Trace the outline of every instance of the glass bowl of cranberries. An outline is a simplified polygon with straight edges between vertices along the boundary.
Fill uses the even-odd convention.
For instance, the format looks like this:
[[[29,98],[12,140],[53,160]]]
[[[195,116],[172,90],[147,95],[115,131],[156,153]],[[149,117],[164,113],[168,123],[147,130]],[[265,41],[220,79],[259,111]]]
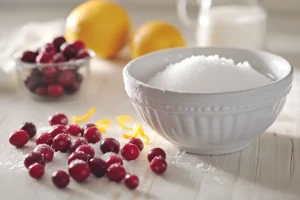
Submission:
[[[56,99],[64,96],[76,94],[79,90],[88,80],[90,61],[95,55],[95,54],[92,50],[86,49],[84,43],[78,40],[71,43],[67,43],[64,37],[57,37],[50,43],[45,44],[44,46],[35,51],[28,50],[23,52],[17,53],[14,56],[20,80],[27,90],[36,97],[51,99]]]

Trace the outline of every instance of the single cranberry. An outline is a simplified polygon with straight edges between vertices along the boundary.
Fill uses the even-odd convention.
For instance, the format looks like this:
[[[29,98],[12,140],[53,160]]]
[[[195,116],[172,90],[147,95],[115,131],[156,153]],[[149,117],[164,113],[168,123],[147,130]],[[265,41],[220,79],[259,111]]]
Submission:
[[[123,165],[123,162],[121,158],[117,156],[113,155],[114,156],[110,156],[106,161],[106,163],[107,167],[108,167],[114,164],[118,164]]]
[[[81,129],[81,133],[83,137],[83,135],[85,130],[90,127],[96,127],[96,125],[92,123],[88,123],[84,125],[83,125]]]
[[[158,157],[162,157],[160,158],[166,159],[166,154],[164,150],[160,148],[153,148],[148,154],[148,161],[151,162],[153,158]]]
[[[52,42],[55,46],[58,52],[59,50],[60,52],[60,48],[62,44],[66,43],[66,41],[64,37],[62,36],[54,38],[53,42]]]
[[[79,159],[77,160],[81,160],[85,162],[88,162],[89,157],[84,153],[82,152],[74,152],[69,156],[68,160],[68,164],[69,164],[74,160]]]
[[[49,85],[55,82],[56,80],[56,78],[54,77],[43,76],[41,79],[41,83],[44,85]],[[46,92],[47,94],[47,87],[44,87]]]
[[[105,139],[101,141],[100,145],[100,149],[102,152],[104,154],[108,152],[112,152],[118,154],[120,150],[120,144],[116,139],[112,138],[105,138]]]
[[[50,63],[54,60],[52,60],[52,55],[46,52],[40,52],[38,56],[36,58],[36,62],[39,63]]]
[[[84,45],[83,41],[79,40],[77,40],[72,43],[77,49],[78,50],[85,49],[85,43]]]
[[[42,133],[36,140],[36,145],[43,144],[52,145],[53,138],[51,134],[49,133]]]
[[[57,113],[53,115],[49,117],[48,116],[48,121],[49,121],[51,126],[60,124],[63,125],[67,125],[68,123],[68,119],[66,115],[61,113]]]
[[[24,83],[28,89],[32,92],[35,92],[35,89],[39,86],[41,82],[39,78],[29,77],[24,81]]]
[[[129,143],[131,143],[137,146],[141,152],[143,150],[144,146],[143,142],[138,138],[131,138],[129,141]]]
[[[51,134],[52,138],[53,138],[59,134],[64,133],[62,134],[67,134],[68,132],[66,126],[59,124],[53,126],[51,131],[49,133]]]
[[[91,128],[87,128],[84,132],[84,136],[89,143],[96,143],[100,141],[101,139],[101,132],[97,129],[99,128],[93,127],[89,127]]]
[[[88,143],[84,137],[80,137],[76,139],[73,143],[70,148],[70,151],[68,152],[72,153],[81,145],[85,144],[89,144]]]
[[[126,172],[123,166],[118,164],[114,164],[109,167],[108,166],[107,173],[107,178],[112,181],[116,182],[120,182],[121,181],[125,178]]]
[[[121,153],[124,158],[129,161],[132,160],[134,160],[138,158],[140,154],[140,150],[139,149],[136,145],[129,143],[125,144],[121,149]]]
[[[44,175],[44,165],[42,165],[38,163],[36,163],[32,164],[29,168],[29,173],[32,178],[39,179]]]
[[[77,54],[76,58],[78,59],[89,58],[90,56],[90,55],[85,49],[81,49],[83,50],[80,50]]]
[[[40,153],[36,152],[32,152],[26,156],[24,160],[24,166],[27,168],[29,168],[32,164],[37,163],[44,165],[45,165],[46,161],[45,163],[45,157]]]
[[[42,74],[43,72],[44,76],[53,78],[54,77],[57,75],[58,69],[57,68],[52,66],[53,67],[46,67],[42,69]]]
[[[90,170],[89,165],[85,162],[81,160],[75,160],[71,162],[68,169],[69,173],[70,176],[75,180],[79,182],[83,182],[84,181],[88,178],[90,174]]]
[[[75,46],[72,44],[63,43],[65,44],[61,45],[61,49],[60,47],[62,54],[63,52],[64,57],[68,59],[68,60],[72,58],[76,57],[78,51],[76,47],[77,46]]]
[[[106,174],[107,170],[107,166],[105,161],[99,158],[95,157],[91,159],[90,159],[88,163],[92,174],[93,174],[97,177],[102,177]]]
[[[89,146],[91,145],[85,144],[83,144],[79,146],[75,151],[76,152],[82,152],[86,154],[89,158],[93,158],[95,154],[93,147]]]
[[[67,131],[70,135],[74,136],[78,136],[81,132],[81,127],[79,125],[75,124],[71,124],[67,126]]]
[[[55,186],[59,188],[64,188],[68,185],[70,180],[69,179],[69,175],[64,171],[59,170],[59,171],[54,172],[52,175],[52,181]]]
[[[33,151],[34,152],[35,152],[39,153],[43,155],[46,161],[47,162],[48,162],[52,161],[54,154],[54,152],[52,148],[46,144],[40,144],[38,145],[37,145]]]
[[[36,131],[36,126],[31,122],[26,122],[22,124],[20,128],[22,130],[26,131],[28,134],[30,138],[32,138],[36,135],[37,129]]]
[[[159,175],[165,172],[167,168],[167,162],[161,157],[157,157],[153,158],[150,164],[150,167],[153,172]]]
[[[73,94],[77,92],[80,88],[80,83],[78,82],[73,82],[73,84],[65,87],[65,92],[68,94]]]
[[[18,130],[16,131],[15,131],[10,135],[9,140],[10,144],[18,148],[20,148],[24,146],[29,140],[29,133],[28,135],[27,131],[23,130]]]
[[[71,144],[71,140],[69,136],[65,134],[61,133],[54,137],[52,145],[52,147],[55,151],[66,152],[70,149]]]
[[[53,57],[53,62],[55,63],[59,63],[66,62],[67,61],[63,54],[60,52],[58,53],[56,53]]]
[[[34,52],[30,51],[27,51],[23,52],[21,59],[21,61],[31,63],[35,63],[35,61],[37,56]]]
[[[57,52],[56,48],[54,44],[47,43],[40,51],[45,52],[51,55],[53,55]]]
[[[34,92],[36,95],[41,96],[46,96],[47,94],[47,88],[43,86],[40,86],[36,88]]]
[[[64,94],[64,90],[62,86],[58,84],[52,84],[50,85],[49,85],[47,91],[49,96],[54,97],[59,97],[63,95]]]
[[[75,81],[75,76],[73,72],[74,71],[72,71],[68,69],[66,70],[61,71],[61,72],[58,77],[58,83],[62,85],[63,86],[68,86],[72,85]]]
[[[126,187],[130,189],[132,189],[132,190],[137,188],[139,184],[139,179],[136,175],[132,175],[128,174],[125,176],[125,178],[124,182]]]

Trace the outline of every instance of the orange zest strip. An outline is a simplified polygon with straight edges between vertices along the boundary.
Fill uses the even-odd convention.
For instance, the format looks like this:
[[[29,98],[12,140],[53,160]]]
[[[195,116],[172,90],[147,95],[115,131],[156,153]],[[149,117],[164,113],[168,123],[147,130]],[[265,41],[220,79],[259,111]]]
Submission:
[[[115,118],[117,122],[118,120],[118,125],[125,130],[133,130],[132,128],[125,125],[125,122],[128,121],[132,121],[132,118],[130,116],[124,115],[119,115],[121,116],[118,116]]]
[[[104,133],[107,132],[107,128],[111,125],[111,121],[107,119],[102,119],[100,120],[95,123],[95,124],[97,128],[98,128],[100,132]]]
[[[72,116],[72,119],[74,123],[80,123],[85,121],[89,119],[96,111],[96,107],[92,107],[86,114],[81,117]]]
[[[136,124],[134,124],[132,128],[134,130],[134,134],[132,135],[127,134],[125,133],[123,134],[123,138],[125,139],[138,138],[136,137],[140,136],[145,139],[145,140],[144,144],[148,144],[150,142],[150,138],[146,135],[142,127],[142,125]]]

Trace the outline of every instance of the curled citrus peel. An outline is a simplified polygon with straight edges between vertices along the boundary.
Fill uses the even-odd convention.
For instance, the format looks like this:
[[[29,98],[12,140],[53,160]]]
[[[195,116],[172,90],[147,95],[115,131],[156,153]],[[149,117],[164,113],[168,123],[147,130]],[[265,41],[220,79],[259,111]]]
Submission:
[[[134,124],[132,127],[134,134],[132,135],[130,135],[126,133],[123,134],[123,138],[125,139],[138,138],[136,137],[140,136],[145,139],[145,140],[144,144],[148,144],[150,142],[150,138],[146,135],[143,129],[142,125],[138,124]]]
[[[86,114],[81,117],[72,116],[72,119],[74,123],[80,123],[85,121],[89,119],[96,111],[96,107],[92,107]]]
[[[95,123],[95,124],[97,128],[98,128],[100,132],[104,133],[107,132],[107,129],[110,125],[111,127],[111,121],[107,119],[102,119],[98,121]]]
[[[122,128],[126,130],[133,130],[133,128],[126,126],[125,123],[127,121],[132,121],[132,118],[130,116],[124,115],[119,115],[121,116],[118,116],[115,118],[117,122],[118,120],[118,125]]]

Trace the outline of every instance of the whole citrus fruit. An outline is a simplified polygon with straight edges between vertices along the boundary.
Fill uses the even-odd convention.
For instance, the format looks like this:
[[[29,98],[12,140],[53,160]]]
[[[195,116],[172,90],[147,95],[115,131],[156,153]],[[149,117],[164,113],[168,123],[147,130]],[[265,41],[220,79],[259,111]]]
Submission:
[[[142,55],[152,52],[164,49],[185,46],[186,43],[183,36],[177,28],[168,23],[160,21],[152,21],[144,24],[137,28],[133,34],[131,41],[131,57],[136,58]]]
[[[90,0],[80,5],[73,10],[68,17],[66,21],[65,32],[66,41],[71,42],[75,40],[82,40],[87,47],[95,51],[97,55],[101,57],[106,58],[114,57],[127,43],[130,32],[130,21],[129,17],[124,9],[118,5],[108,0]]]

